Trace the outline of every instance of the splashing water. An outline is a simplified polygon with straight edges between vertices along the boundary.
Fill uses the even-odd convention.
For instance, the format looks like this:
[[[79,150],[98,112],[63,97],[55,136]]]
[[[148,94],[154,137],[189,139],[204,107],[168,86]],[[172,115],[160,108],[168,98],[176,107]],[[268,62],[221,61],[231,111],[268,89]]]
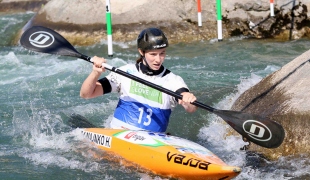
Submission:
[[[117,103],[117,94],[110,94],[94,99],[86,100],[79,97],[80,86],[91,70],[91,64],[81,60],[53,55],[41,54],[28,51],[19,46],[8,46],[10,38],[15,29],[20,29],[25,21],[31,18],[31,13],[20,15],[0,16],[0,29],[5,33],[0,33],[0,37],[4,40],[0,44],[0,71],[1,75],[0,88],[0,137],[0,174],[3,179],[62,179],[162,179],[161,177],[140,172],[125,167],[118,162],[113,162],[100,158],[100,152],[83,140],[78,129],[73,130],[66,123],[70,114],[75,113],[82,115],[95,125],[103,127],[108,127]],[[275,42],[264,40],[259,41],[247,39],[243,37],[236,37],[221,42],[211,41],[171,45],[167,50],[168,55],[164,64],[170,70],[183,77],[191,90],[197,96],[199,101],[220,109],[230,109],[235,100],[245,91],[259,81],[308,49],[310,42],[303,40],[287,42]],[[257,154],[243,151],[239,148],[245,145],[240,136],[226,136],[228,125],[216,116],[204,110],[200,109],[194,114],[185,113],[181,107],[177,107],[172,114],[168,130],[177,136],[196,142],[206,147],[221,158],[228,164],[242,167],[244,171],[235,179],[287,179],[296,178],[305,179],[309,178],[309,159],[303,156],[297,157],[282,157],[276,161],[270,161]],[[135,42],[114,42],[114,58],[107,58],[110,65],[117,67],[127,63],[134,63],[138,56],[136,49]],[[96,55],[105,57],[107,49],[106,41],[87,47],[76,47],[79,51],[91,56]],[[12,23],[8,24],[8,18]]]

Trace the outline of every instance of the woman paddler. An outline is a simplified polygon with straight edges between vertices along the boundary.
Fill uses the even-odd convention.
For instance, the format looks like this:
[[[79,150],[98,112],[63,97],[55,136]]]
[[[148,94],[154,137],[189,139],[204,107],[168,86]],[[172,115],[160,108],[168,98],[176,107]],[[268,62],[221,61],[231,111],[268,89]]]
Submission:
[[[120,129],[147,130],[157,132],[164,132],[166,131],[171,113],[177,104],[181,104],[187,112],[191,113],[196,111],[197,107],[192,104],[196,99],[195,95],[189,92],[189,89],[181,77],[174,74],[163,66],[166,54],[166,49],[168,46],[168,40],[164,33],[159,28],[148,28],[141,31],[137,39],[137,46],[140,57],[135,64],[126,64],[118,69],[175,92],[182,95],[182,99],[177,100],[176,98],[123,76],[113,72],[103,78],[99,79],[101,74],[106,70],[101,63],[106,63],[106,59],[95,56],[92,58],[93,62],[93,70],[85,80],[82,85],[80,92],[80,96],[85,99],[94,98],[112,92],[118,92],[120,96],[119,101],[115,110],[113,119],[110,124],[111,128]]]

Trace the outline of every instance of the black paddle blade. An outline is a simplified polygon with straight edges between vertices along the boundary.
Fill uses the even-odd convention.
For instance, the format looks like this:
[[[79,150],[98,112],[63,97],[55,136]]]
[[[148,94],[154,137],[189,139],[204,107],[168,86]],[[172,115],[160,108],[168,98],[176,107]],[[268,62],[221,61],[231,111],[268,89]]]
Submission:
[[[68,121],[68,125],[73,128],[96,128],[98,127],[94,125],[90,122],[84,117],[78,114],[71,114]]]
[[[56,32],[48,28],[40,26],[33,26],[26,30],[22,35],[20,41],[21,45],[26,48],[33,51],[38,52],[68,56],[74,57],[81,58],[82,54],[79,53],[66,39]]]
[[[235,111],[217,110],[212,111],[219,116],[224,120],[235,130],[248,140],[254,143],[263,147],[270,148],[276,148],[281,145],[283,141],[285,136],[285,132],[282,126],[276,122],[271,120],[265,119],[257,115],[249,114],[241,112]]]

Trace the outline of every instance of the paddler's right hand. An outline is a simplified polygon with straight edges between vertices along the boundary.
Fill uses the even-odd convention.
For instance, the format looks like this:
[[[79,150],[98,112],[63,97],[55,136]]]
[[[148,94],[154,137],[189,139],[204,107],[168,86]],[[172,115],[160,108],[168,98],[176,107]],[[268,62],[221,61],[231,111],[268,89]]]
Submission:
[[[93,71],[97,72],[101,74],[103,72],[105,72],[105,69],[102,65],[102,63],[106,63],[106,60],[105,59],[100,57],[95,56],[92,58],[93,66]]]

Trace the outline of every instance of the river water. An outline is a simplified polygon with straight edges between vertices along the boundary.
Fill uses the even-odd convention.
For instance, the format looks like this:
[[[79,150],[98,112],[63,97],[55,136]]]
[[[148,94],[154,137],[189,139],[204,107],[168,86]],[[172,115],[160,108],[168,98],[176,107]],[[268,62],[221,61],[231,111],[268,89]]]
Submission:
[[[66,123],[70,114],[75,113],[82,115],[95,125],[107,128],[117,102],[117,94],[111,94],[91,100],[87,100],[79,98],[79,92],[81,84],[91,70],[91,64],[85,61],[74,58],[31,52],[19,46],[9,46],[15,34],[34,14],[30,12],[21,14],[0,15],[0,75],[0,175],[2,179],[141,179],[165,179],[161,177],[125,167],[120,164],[95,157],[88,153],[93,148],[83,142],[78,130],[72,130]],[[198,101],[219,109],[230,109],[233,103],[240,94],[268,75],[309,49],[310,42],[305,39],[283,42],[277,42],[273,40],[255,40],[242,37],[233,37],[220,42],[214,40],[191,43],[183,43],[172,45],[168,48],[167,57],[164,65],[175,73],[183,77],[189,87],[198,97]],[[240,136],[225,137],[226,130],[229,126],[221,119],[205,110],[200,109],[194,114],[185,113],[181,107],[177,107],[173,113],[168,129],[173,135],[188,139],[206,147],[230,165],[242,167],[243,171],[236,179],[309,179],[310,166],[309,159],[302,155],[291,157],[282,157],[278,160],[272,161],[265,159],[254,153],[249,153],[239,150],[244,144]],[[137,57],[136,42],[113,42],[114,53],[112,58],[107,58],[109,64],[116,67],[129,63],[133,63]],[[96,45],[85,47],[75,47],[82,53],[91,56],[95,55],[107,57],[107,44],[104,40]]]

